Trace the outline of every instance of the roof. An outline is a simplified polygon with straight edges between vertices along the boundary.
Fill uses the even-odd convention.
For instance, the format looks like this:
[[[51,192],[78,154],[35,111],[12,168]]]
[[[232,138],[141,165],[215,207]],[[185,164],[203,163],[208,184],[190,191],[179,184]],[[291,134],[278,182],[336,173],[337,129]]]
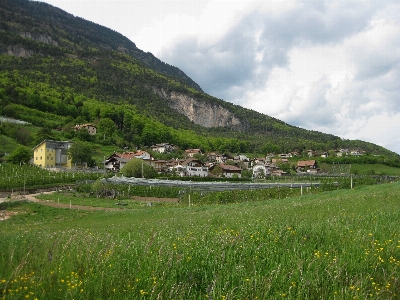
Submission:
[[[69,141],[61,141],[49,140],[45,139],[33,148],[33,150],[37,148],[43,144],[44,143],[46,143],[49,149],[50,148],[56,149],[61,148],[59,147],[64,148],[66,146],[68,146],[74,143],[75,142]],[[64,146],[62,147],[60,146]]]
[[[272,159],[272,162],[275,163],[288,163],[289,161],[288,159],[284,158],[281,158],[277,159]]]
[[[218,165],[225,171],[237,172],[240,171],[241,173],[242,169],[238,167],[233,165],[222,164]]]
[[[302,167],[313,166],[317,163],[316,162],[315,160],[308,160],[306,161],[299,161],[297,162],[297,166]]]
[[[113,157],[110,159],[105,161],[108,162],[106,161],[111,161],[115,160],[123,163],[126,163],[131,160],[129,158]]]
[[[166,143],[162,143],[158,144],[155,144],[151,146],[151,148],[158,147],[173,146],[172,144]]]
[[[199,163],[197,164],[201,164],[203,163],[199,160],[194,158],[189,158],[187,159],[182,162],[181,163],[182,166],[187,166],[189,163],[194,162]]]
[[[188,149],[184,151],[187,153],[199,153],[202,151],[199,149]]]
[[[78,128],[78,129],[90,126],[91,127],[97,128],[95,125],[91,124],[78,124],[74,126],[74,128]]]
[[[113,155],[120,158],[129,159],[131,159],[135,156],[131,153],[119,153],[115,152]]]

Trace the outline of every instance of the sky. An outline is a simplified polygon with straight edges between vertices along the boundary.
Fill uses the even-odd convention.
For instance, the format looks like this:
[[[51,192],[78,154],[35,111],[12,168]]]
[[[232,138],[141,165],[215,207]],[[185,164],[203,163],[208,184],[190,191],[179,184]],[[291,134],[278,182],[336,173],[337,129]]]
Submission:
[[[208,94],[243,107],[274,117],[294,126],[336,135],[344,139],[356,139],[374,143],[400,154],[400,0],[379,0],[329,0],[264,0],[248,1],[214,0],[44,0],[48,3],[75,15],[115,30],[131,40],[143,51],[150,52],[163,61],[179,68],[195,81]]]

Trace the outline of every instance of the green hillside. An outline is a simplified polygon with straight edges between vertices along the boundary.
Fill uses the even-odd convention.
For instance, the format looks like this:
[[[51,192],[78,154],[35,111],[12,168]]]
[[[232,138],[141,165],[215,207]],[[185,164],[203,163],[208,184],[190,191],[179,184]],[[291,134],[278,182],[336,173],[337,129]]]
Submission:
[[[271,117],[232,104],[203,93],[200,87],[181,71],[160,61],[150,54],[137,49],[134,43],[114,31],[72,15],[42,2],[23,0],[3,0],[0,7],[0,116],[6,116],[29,122],[32,126],[14,125],[2,123],[0,130],[3,152],[11,151],[10,140],[31,147],[43,137],[51,137],[59,139],[78,139],[102,145],[114,145],[120,148],[137,148],[163,142],[169,142],[183,149],[190,148],[200,148],[204,151],[238,152],[255,153],[302,151],[309,149],[325,151],[341,148],[356,149],[398,160],[398,155],[379,146],[361,141],[344,140],[336,136],[298,128]],[[241,129],[230,127],[205,128],[191,122],[186,116],[171,108],[154,90],[162,90],[167,93],[176,92],[198,100],[202,103],[216,105],[224,108],[241,121]],[[74,124],[92,123],[98,126],[99,136],[91,137],[71,131]],[[45,135],[36,133],[46,131]]]
[[[105,27],[72,15],[65,12],[44,2],[25,0],[2,0],[0,10],[0,28],[3,32],[0,36],[0,43],[4,52],[4,47],[15,43],[29,47],[30,49],[48,52],[54,54],[74,53],[78,51],[89,51],[92,49],[112,50],[126,53],[139,60],[146,66],[186,83],[200,91],[202,90],[197,84],[179,69],[163,62],[150,53],[138,49],[134,43],[119,33]],[[40,40],[40,42],[46,44],[46,50],[36,48],[34,40]]]

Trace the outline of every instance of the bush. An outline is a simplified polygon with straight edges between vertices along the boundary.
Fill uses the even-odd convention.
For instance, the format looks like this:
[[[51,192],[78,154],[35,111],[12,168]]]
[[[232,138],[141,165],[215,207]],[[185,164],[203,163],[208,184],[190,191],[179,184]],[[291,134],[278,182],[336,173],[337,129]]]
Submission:
[[[132,159],[121,169],[121,173],[125,176],[127,177],[131,177],[142,178],[140,177],[149,178],[156,178],[157,176],[157,172],[154,168],[147,164],[142,161],[144,160],[138,159]]]

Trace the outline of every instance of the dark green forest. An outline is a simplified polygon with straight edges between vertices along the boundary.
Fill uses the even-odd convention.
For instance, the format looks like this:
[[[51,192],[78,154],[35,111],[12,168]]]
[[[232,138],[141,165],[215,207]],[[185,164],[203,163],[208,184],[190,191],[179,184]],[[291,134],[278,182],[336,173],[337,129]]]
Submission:
[[[357,149],[368,153],[387,157],[387,161],[399,161],[398,155],[377,145],[357,140],[345,140],[333,135],[301,129],[273,118],[205,94],[198,85],[179,69],[162,62],[149,53],[145,53],[137,48],[134,43],[116,32],[78,17],[73,16],[59,9],[40,2],[24,0],[1,0],[0,5],[0,115],[26,121],[32,125],[18,125],[2,122],[0,128],[0,152],[7,152],[20,145],[32,147],[45,138],[80,140],[102,146],[114,146],[120,149],[131,149],[142,148],[157,143],[168,142],[182,149],[197,148],[207,151],[266,154],[270,152],[281,153],[296,151],[300,153],[309,149],[325,151],[342,148]],[[206,103],[223,107],[235,115],[243,124],[243,128],[205,128],[192,122],[185,116],[170,107],[167,100],[159,96],[156,90],[163,90],[166,94],[176,92]],[[95,136],[71,130],[75,124],[91,123],[97,126],[99,133]]]

